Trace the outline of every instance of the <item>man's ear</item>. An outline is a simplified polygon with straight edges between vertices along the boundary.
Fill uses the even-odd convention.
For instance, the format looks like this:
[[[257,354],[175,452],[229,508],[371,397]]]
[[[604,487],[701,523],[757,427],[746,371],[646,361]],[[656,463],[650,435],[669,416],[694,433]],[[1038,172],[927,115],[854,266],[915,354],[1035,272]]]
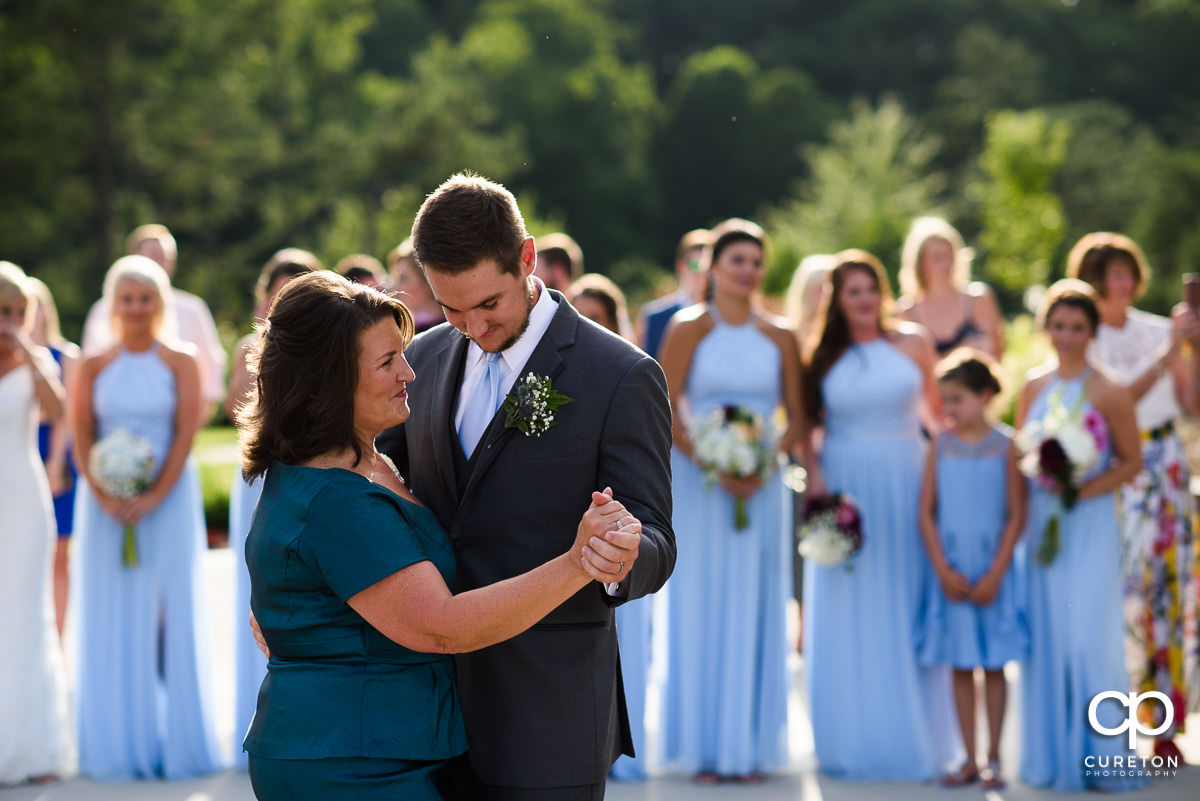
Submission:
[[[536,270],[537,258],[536,244],[533,236],[527,236],[523,243],[520,258],[523,277],[528,278]]]

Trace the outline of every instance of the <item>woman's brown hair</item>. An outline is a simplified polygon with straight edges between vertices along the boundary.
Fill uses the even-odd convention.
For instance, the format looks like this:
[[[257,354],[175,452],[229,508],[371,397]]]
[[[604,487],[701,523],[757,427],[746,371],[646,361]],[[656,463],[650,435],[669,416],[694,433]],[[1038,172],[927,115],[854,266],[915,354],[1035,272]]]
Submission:
[[[1068,256],[1067,277],[1079,279],[1091,285],[1099,296],[1103,297],[1105,280],[1109,267],[1115,263],[1126,263],[1133,271],[1136,283],[1134,298],[1139,297],[1145,290],[1148,282],[1149,272],[1144,255],[1138,245],[1130,238],[1122,234],[1107,232],[1093,232],[1082,237],[1073,247]]]
[[[830,273],[831,289],[825,302],[819,328],[820,336],[804,371],[803,389],[805,412],[815,421],[822,419],[824,404],[821,385],[824,378],[852,343],[849,326],[840,304],[841,293],[849,276],[855,272],[861,272],[871,277],[881,296],[880,318],[878,324],[880,332],[884,332],[884,319],[891,314],[892,293],[886,272],[877,258],[863,250],[851,249],[835,255],[835,265]]]
[[[322,271],[299,276],[288,283],[274,301],[263,326],[263,336],[251,352],[248,365],[256,379],[246,404],[238,411],[243,475],[248,481],[263,474],[275,459],[286,464],[298,464],[326,453],[353,449],[356,463],[363,455],[354,430],[354,399],[359,378],[360,334],[379,320],[393,318],[407,345],[414,333],[412,316],[401,302],[385,294],[350,282],[332,272]]]
[[[1097,292],[1090,283],[1074,278],[1064,278],[1056,282],[1048,289],[1037,318],[1038,329],[1045,330],[1054,311],[1063,306],[1077,309],[1083,313],[1089,322],[1093,338],[1100,323],[1100,315],[1096,302]]]

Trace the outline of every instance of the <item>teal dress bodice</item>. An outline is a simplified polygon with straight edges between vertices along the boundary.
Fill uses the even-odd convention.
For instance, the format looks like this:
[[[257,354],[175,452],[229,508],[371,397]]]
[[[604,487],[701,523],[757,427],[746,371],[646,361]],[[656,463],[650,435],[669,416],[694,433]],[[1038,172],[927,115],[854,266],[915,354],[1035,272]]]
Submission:
[[[388,639],[348,606],[347,599],[401,569],[421,561],[431,561],[450,587],[456,579],[453,546],[431,512],[348,470],[297,467],[275,462],[268,471],[245,548],[252,585],[251,607],[271,651],[267,674],[259,692],[257,710],[243,747],[255,756],[277,759],[307,759],[329,757],[380,757],[411,760],[443,760],[466,751],[466,737],[454,681],[452,656],[415,652]]]

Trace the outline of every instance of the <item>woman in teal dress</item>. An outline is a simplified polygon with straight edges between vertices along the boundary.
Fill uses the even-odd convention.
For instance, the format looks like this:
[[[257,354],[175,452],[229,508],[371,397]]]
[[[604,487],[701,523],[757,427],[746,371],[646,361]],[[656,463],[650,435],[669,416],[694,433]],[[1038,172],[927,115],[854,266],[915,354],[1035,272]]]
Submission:
[[[1089,725],[1089,709],[1097,695],[1110,691],[1126,693],[1129,685],[1124,658],[1123,601],[1116,492],[1141,469],[1141,450],[1132,398],[1128,391],[1092,368],[1086,354],[1100,321],[1093,289],[1081,281],[1069,278],[1052,285],[1040,316],[1057,358],[1031,372],[1017,404],[1018,427],[1057,416],[1104,432],[1097,462],[1078,485],[1078,500],[1071,509],[1038,481],[1031,481],[1025,541],[1030,653],[1021,666],[1021,779],[1028,785],[1066,791],[1093,789],[1112,792],[1135,789],[1147,782],[1135,749],[1127,749],[1127,734],[1105,735]],[[1128,722],[1129,709],[1109,699],[1095,708],[1099,728],[1116,729]],[[1051,516],[1058,517],[1058,546],[1051,559],[1038,558]],[[1120,770],[1125,759],[1136,768]]]
[[[411,315],[400,302],[325,271],[294,279],[277,298],[250,362],[258,377],[249,404],[241,414],[244,477],[266,477],[245,549],[252,583],[251,606],[271,653],[255,716],[245,741],[253,789],[259,799],[440,799],[439,769],[467,747],[450,654],[486,647],[524,631],[597,576],[583,545],[603,554],[611,542],[632,546],[641,529],[609,495],[594,493],[571,550],[522,575],[475,591],[451,595],[455,574],[454,549],[433,515],[413,497],[388,461],[373,448],[376,434],[408,418],[405,384],[415,376],[402,354],[414,330]]]

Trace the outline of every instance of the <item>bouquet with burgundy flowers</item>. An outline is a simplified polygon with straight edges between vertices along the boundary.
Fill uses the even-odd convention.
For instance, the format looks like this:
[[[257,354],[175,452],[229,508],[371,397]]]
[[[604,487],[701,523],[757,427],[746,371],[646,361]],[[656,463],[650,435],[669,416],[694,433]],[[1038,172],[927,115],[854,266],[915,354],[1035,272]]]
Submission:
[[[1052,400],[1050,410],[1042,420],[1029,422],[1019,433],[1016,442],[1023,455],[1020,464],[1021,471],[1042,489],[1055,495],[1062,509],[1071,510],[1078,501],[1080,483],[1085,475],[1096,467],[1108,443],[1107,427],[1102,415],[1094,409],[1082,415],[1068,411]],[[1060,523],[1057,509],[1049,518],[1035,557],[1038,564],[1050,565],[1060,550]]]
[[[834,493],[807,499],[803,511],[804,522],[801,527],[798,551],[802,557],[827,567],[843,563],[848,573],[854,568],[847,560],[861,549],[863,543],[862,520],[860,512],[852,499],[846,494]]]

